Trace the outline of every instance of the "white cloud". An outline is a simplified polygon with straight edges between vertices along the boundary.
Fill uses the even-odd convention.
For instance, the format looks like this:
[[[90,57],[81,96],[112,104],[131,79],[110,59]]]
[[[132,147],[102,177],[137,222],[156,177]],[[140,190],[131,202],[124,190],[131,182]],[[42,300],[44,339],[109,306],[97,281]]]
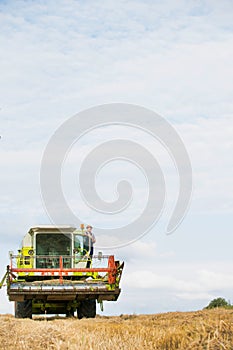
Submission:
[[[152,302],[156,300],[157,296],[165,295],[170,305],[171,305],[171,297],[180,299],[180,305],[184,305],[186,301],[193,304],[199,304],[203,307],[207,305],[209,301],[216,297],[221,296],[230,299],[233,286],[231,272],[232,264],[221,264],[214,262],[208,262],[201,265],[197,263],[186,263],[183,265],[176,263],[174,258],[174,264],[167,264],[161,261],[157,267],[156,264],[151,264],[151,261],[145,253],[144,264],[140,267],[141,260],[138,261],[137,268],[131,263],[129,263],[128,270],[124,272],[123,279],[123,287],[126,293],[129,293],[134,290],[137,295],[147,295],[148,293],[152,293],[154,297],[151,297]]]

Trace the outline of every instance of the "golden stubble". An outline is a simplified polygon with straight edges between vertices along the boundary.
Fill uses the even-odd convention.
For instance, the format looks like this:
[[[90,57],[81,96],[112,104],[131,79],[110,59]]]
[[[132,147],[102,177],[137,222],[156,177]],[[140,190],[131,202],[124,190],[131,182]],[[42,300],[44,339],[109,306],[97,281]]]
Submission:
[[[175,349],[186,350],[206,349],[207,350],[233,350],[233,310],[216,309],[214,310],[206,310],[194,312],[174,312],[162,314],[146,315],[125,315],[109,317],[99,316],[94,319],[56,318],[34,317],[33,320],[27,319],[16,319],[11,315],[0,315],[0,349],[9,350],[25,350],[29,349],[38,350],[48,349],[75,350],[79,349],[86,350],[116,350],[120,349],[125,350],[146,349],[171,350]]]

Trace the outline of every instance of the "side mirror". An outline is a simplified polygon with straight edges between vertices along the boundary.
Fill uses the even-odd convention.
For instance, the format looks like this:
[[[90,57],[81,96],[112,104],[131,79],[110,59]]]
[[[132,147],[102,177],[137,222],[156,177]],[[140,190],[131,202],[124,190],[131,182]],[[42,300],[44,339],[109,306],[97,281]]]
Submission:
[[[14,252],[13,251],[9,251],[9,256],[11,259],[14,254]]]

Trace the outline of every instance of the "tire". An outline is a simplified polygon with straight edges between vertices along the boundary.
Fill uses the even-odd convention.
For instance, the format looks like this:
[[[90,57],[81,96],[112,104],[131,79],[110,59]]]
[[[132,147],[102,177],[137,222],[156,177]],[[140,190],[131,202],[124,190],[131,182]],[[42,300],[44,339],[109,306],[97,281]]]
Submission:
[[[77,314],[79,319],[86,318],[95,318],[96,314],[96,300],[92,300],[94,299],[90,300],[86,300],[81,302],[79,307],[77,311]]]
[[[26,300],[22,302],[15,302],[15,318],[32,318],[32,300]]]
[[[70,309],[72,310],[67,311],[66,313],[66,317],[69,318],[74,317],[74,310]]]

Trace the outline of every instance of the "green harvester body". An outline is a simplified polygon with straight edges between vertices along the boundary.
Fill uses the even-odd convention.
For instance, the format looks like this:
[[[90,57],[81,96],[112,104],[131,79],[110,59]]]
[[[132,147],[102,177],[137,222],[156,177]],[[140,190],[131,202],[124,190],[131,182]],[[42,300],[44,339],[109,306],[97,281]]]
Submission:
[[[121,291],[119,286],[124,263],[115,260],[113,255],[104,255],[100,254],[90,257],[91,243],[83,228],[79,230],[70,226],[38,226],[30,229],[23,239],[22,246],[17,255],[10,252],[10,263],[7,267],[7,271],[0,285],[0,288],[3,284],[5,278],[7,282],[7,293],[10,301],[15,301],[15,317],[20,318],[32,317],[33,314],[64,314],[67,316],[74,316],[76,311],[79,319],[85,317],[91,318],[96,316],[96,302],[100,303],[101,309],[105,300],[110,301],[116,301]]]

